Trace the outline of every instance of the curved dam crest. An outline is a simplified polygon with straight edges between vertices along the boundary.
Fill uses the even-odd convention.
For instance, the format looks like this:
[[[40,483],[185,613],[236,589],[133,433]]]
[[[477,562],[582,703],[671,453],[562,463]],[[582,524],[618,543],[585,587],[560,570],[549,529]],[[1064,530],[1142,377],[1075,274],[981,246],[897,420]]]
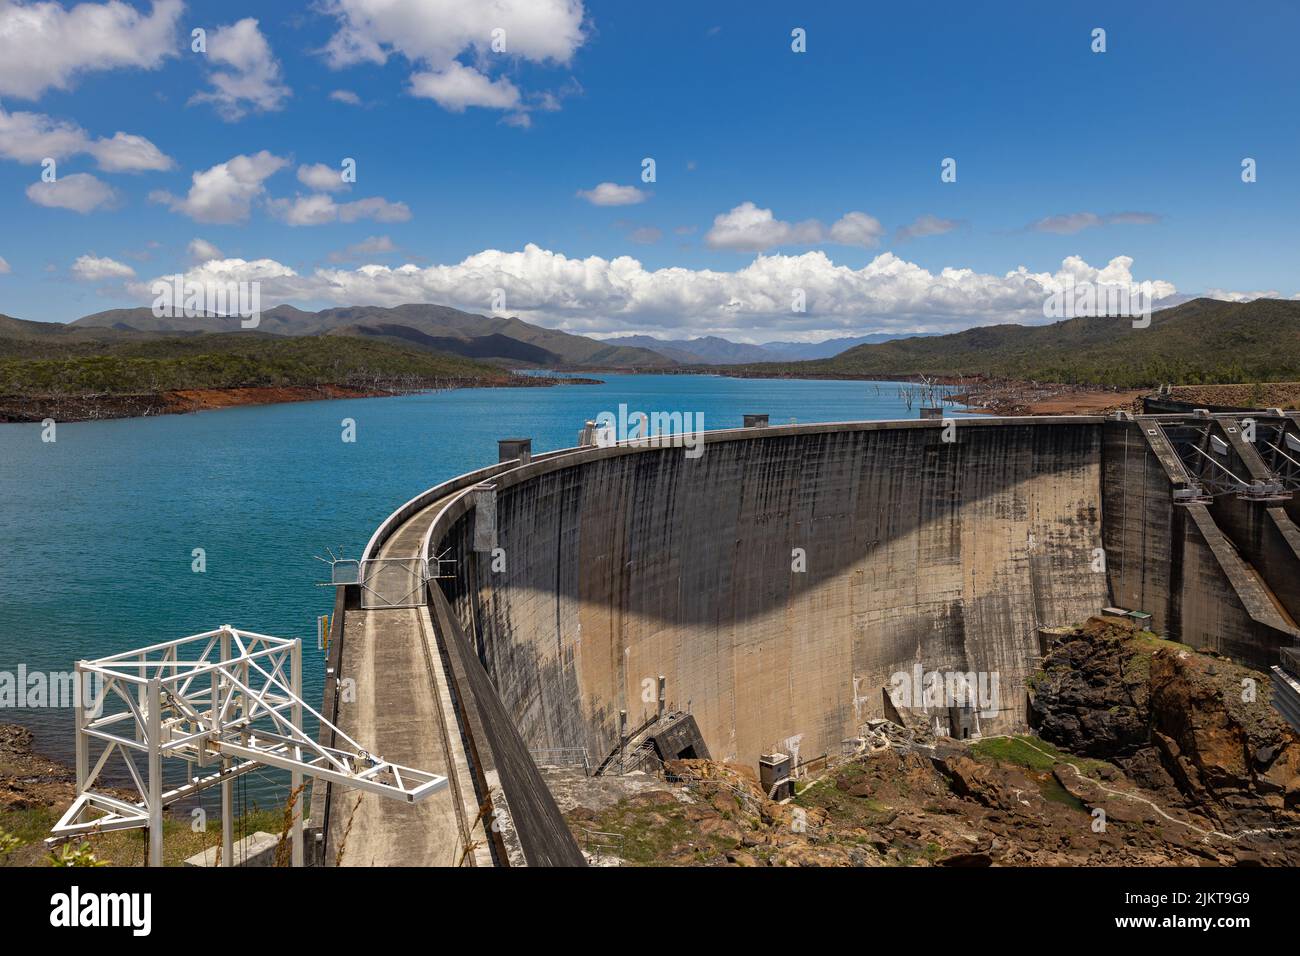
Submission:
[[[504,553],[505,571],[494,571],[490,554],[473,550],[474,515],[461,516],[444,539],[462,570],[448,594],[466,630],[476,634],[480,658],[530,748],[584,748],[598,759],[618,744],[620,710],[634,727],[654,713],[656,677],[665,676],[669,706],[693,713],[712,754],[750,764],[770,750],[796,749],[807,757],[833,752],[869,718],[885,716],[884,690],[893,674],[914,669],[999,674],[998,713],[985,721],[985,733],[1024,726],[1024,681],[1038,652],[1037,628],[1078,621],[1106,604],[1106,577],[1094,567],[1100,543],[1100,431],[1091,421],[1000,425],[972,419],[956,428],[956,442],[943,442],[941,428],[864,426],[780,435],[773,429],[710,442],[697,460],[675,448],[613,449],[565,467],[540,464],[501,476],[495,484],[496,544]],[[807,571],[797,571],[795,549],[803,549]]]

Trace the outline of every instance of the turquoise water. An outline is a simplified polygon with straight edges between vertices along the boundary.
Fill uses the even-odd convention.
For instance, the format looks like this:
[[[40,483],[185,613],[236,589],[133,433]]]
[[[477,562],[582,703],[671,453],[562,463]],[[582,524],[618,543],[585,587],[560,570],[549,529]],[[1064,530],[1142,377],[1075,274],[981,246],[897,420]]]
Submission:
[[[458,390],[398,397],[259,406],[162,417],[58,425],[55,443],[43,443],[39,424],[0,426],[0,671],[69,671],[75,662],[229,625],[274,635],[304,638],[304,695],[318,706],[323,685],[323,662],[315,640],[315,618],[332,610],[332,590],[314,586],[327,579],[328,567],[312,558],[331,548],[356,558],[377,525],[400,504],[436,483],[495,461],[499,437],[532,436],[535,452],[574,445],[583,421],[626,403],[632,411],[703,412],[706,429],[741,426],[743,413],[766,412],[774,423],[915,417],[890,383],[730,379],[710,376],[608,375],[602,385]],[[32,726],[40,751],[63,760],[71,758],[72,716],[68,709],[0,709],[0,721]],[[356,420],[356,443],[341,441],[345,417]],[[195,548],[206,550],[206,573],[191,571]]]

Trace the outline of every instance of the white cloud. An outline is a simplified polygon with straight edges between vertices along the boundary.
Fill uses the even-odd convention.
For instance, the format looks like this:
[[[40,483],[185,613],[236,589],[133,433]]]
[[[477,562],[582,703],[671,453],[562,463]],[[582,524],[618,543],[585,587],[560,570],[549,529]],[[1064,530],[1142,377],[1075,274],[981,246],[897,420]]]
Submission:
[[[758,208],[754,203],[747,201],[727,212],[716,216],[712,227],[705,236],[706,243],[714,248],[742,251],[761,251],[778,246],[819,242],[823,237],[824,230],[820,222],[812,220],[794,224],[776,219],[771,209]]]
[[[222,253],[215,245],[201,238],[196,237],[188,244],[187,251],[191,259],[198,264],[214,259],[222,259]]]
[[[579,332],[653,331],[746,336],[765,331],[811,338],[870,331],[949,331],[973,326],[1009,322],[1043,323],[1043,301],[1069,277],[1101,284],[1133,283],[1132,258],[1120,255],[1098,269],[1072,256],[1054,273],[1032,273],[1023,266],[999,276],[956,267],[932,272],[889,253],[880,254],[859,270],[835,263],[823,252],[756,257],[747,267],[731,272],[677,268],[648,270],[633,257],[575,259],[529,244],[520,252],[487,250],[450,265],[388,267],[369,263],[354,269],[323,268],[304,276],[271,259],[240,267],[241,260],[224,260],[224,278],[261,279],[263,302],[329,302],[341,305],[434,302],[476,311],[489,309],[494,289],[506,288],[511,308],[528,321]],[[806,291],[807,313],[792,313],[789,305],[795,288]],[[1155,279],[1156,300],[1168,300],[1177,293],[1173,284]],[[210,262],[197,271],[200,278],[210,278]]]
[[[207,44],[207,59],[227,69],[214,69],[207,75],[213,91],[195,93],[190,103],[212,103],[220,116],[228,121],[236,121],[251,112],[266,112],[280,110],[292,92],[282,81],[280,66],[255,18],[245,18],[211,32]]]
[[[642,244],[654,244],[661,240],[663,236],[663,232],[659,228],[651,226],[644,226],[632,230],[629,234],[629,238],[633,241]]]
[[[250,156],[241,155],[192,175],[192,185],[186,197],[181,198],[164,191],[156,191],[150,194],[150,199],[168,206],[171,210],[185,215],[198,222],[213,223],[237,223],[248,219],[252,203],[265,193],[264,181],[287,165],[288,161],[264,150]]]
[[[1083,212],[1055,215],[1038,220],[1027,227],[1032,231],[1069,235],[1075,234],[1085,229],[1114,224],[1142,225],[1159,223],[1163,218],[1155,213],[1130,211],[1105,215],[1100,215],[1090,212]]]
[[[362,101],[358,95],[350,90],[340,89],[332,91],[329,95],[329,99],[349,105],[360,105]]]
[[[298,168],[297,175],[298,180],[309,188],[319,192],[329,192],[343,190],[349,188],[349,184],[343,181],[341,168],[334,168],[322,163],[310,165],[302,165]]]
[[[109,172],[130,172],[171,169],[173,161],[162,153],[150,140],[118,131],[113,137],[94,140],[80,126],[42,114],[26,112],[7,112],[0,106],[0,157],[27,163],[40,163],[47,157],[59,160],[79,154],[89,154],[95,157],[100,169]]]
[[[10,274],[11,268],[8,262],[2,257],[0,257],[0,275],[5,275]]]
[[[69,90],[78,74],[119,68],[155,69],[181,49],[175,32],[183,7],[181,0],[155,0],[148,14],[118,0],[105,3],[84,2],[67,9],[55,2],[24,3],[13,0],[0,3],[0,94],[31,100],[39,98],[47,89]]]
[[[98,140],[87,148],[96,159],[100,169],[109,172],[163,171],[172,168],[174,162],[165,155],[149,140],[140,136],[117,132],[112,138]]]
[[[118,199],[116,191],[93,175],[82,173],[61,176],[54,182],[39,181],[27,187],[26,194],[32,202],[45,207],[67,209],[85,214],[100,208],[114,205]]]
[[[1263,298],[1274,299],[1280,299],[1287,298],[1277,289],[1245,291],[1236,291],[1213,288],[1206,291],[1205,295],[1210,298],[1237,303],[1243,303]],[[1300,299],[1300,293],[1289,297],[1291,300]]]
[[[502,77],[494,80],[475,69],[454,61],[441,71],[414,73],[410,79],[410,90],[413,95],[434,100],[445,109],[454,112],[462,112],[469,107],[481,107],[506,110],[516,108],[520,101],[520,92],[508,78]]]
[[[643,202],[648,198],[648,193],[636,187],[620,185],[610,182],[603,182],[590,190],[579,190],[576,195],[597,206],[618,206],[636,204]]]
[[[79,281],[95,282],[109,280],[134,278],[135,274],[134,269],[127,265],[107,257],[97,257],[93,255],[82,255],[76,259],[71,268],[73,276]]]
[[[906,226],[900,227],[896,234],[896,241],[907,241],[912,239],[945,234],[958,228],[961,224],[955,220],[940,218],[930,214],[923,214]]]
[[[494,59],[511,58],[530,62],[566,65],[586,38],[582,28],[584,13],[582,0],[419,0],[329,0],[327,9],[338,18],[339,28],[324,50],[330,66],[341,68],[360,63],[384,64],[395,53],[414,66],[409,90],[415,95],[431,98],[448,110],[459,111],[471,106],[524,111],[520,92],[508,78],[491,79],[482,68]],[[493,30],[504,30],[505,51],[492,50]],[[460,58],[467,53],[476,59],[477,67],[466,66]],[[552,101],[544,100],[542,108],[551,108]]]
[[[832,224],[829,230],[818,220],[813,219],[792,223],[777,219],[770,209],[757,207],[754,203],[747,201],[727,212],[716,216],[712,227],[705,236],[706,243],[713,248],[758,252],[782,246],[831,242],[868,248],[878,246],[886,230],[877,219],[863,212],[851,211]]]
[[[339,204],[329,195],[317,194],[289,199],[275,199],[267,203],[272,215],[291,226],[310,226],[338,222],[352,223],[366,218],[381,222],[407,222],[411,217],[410,209],[405,203],[389,201],[381,197],[373,197]]]
[[[839,244],[860,246],[866,248],[871,248],[879,245],[885,229],[877,219],[863,212],[851,211],[832,224],[828,235],[830,240]]]

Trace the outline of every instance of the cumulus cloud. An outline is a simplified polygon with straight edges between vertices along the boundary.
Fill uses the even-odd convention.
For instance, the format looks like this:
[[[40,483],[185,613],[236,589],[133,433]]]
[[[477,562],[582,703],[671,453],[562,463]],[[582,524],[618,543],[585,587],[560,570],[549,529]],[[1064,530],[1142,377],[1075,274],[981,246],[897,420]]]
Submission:
[[[167,170],[173,166],[173,161],[165,155],[147,138],[118,131],[112,138],[93,139],[83,129],[75,124],[42,114],[27,112],[7,112],[0,106],[0,157],[27,163],[40,163],[47,157],[59,160],[79,154],[89,154],[95,158],[100,169],[109,172],[130,172]]]
[[[93,255],[82,255],[76,259],[71,268],[72,275],[79,281],[91,282],[134,278],[136,272],[130,266],[107,257],[97,257]]]
[[[120,68],[155,69],[180,50],[175,29],[184,6],[181,0],[155,0],[148,14],[118,0],[105,3],[82,2],[68,9],[55,2],[26,3],[10,0],[0,3],[0,94],[28,100],[38,99],[48,89],[69,90],[78,74]]]
[[[338,89],[333,91],[329,95],[329,99],[338,102],[350,105],[361,105],[361,98],[354,92],[344,89]]]
[[[878,220],[866,213],[854,211],[846,214],[832,225],[828,234],[830,241],[846,245],[853,245],[869,248],[877,246],[885,232],[884,228]]]
[[[199,263],[222,258],[222,253],[215,245],[201,238],[196,237],[188,244],[187,251],[189,256],[194,262]]]
[[[1056,215],[1044,218],[1030,224],[1027,228],[1032,231],[1069,235],[1075,234],[1085,229],[1114,224],[1132,224],[1141,225],[1158,223],[1163,219],[1159,214],[1135,211],[1101,215],[1090,212],[1082,212]]]
[[[116,205],[119,196],[112,187],[90,174],[79,173],[60,177],[54,182],[39,181],[27,187],[26,195],[32,202],[45,207],[66,209],[85,214],[98,209]]]
[[[592,189],[588,190],[580,190],[575,194],[594,205],[603,206],[617,206],[637,204],[646,200],[650,194],[636,187],[620,185],[610,182],[602,182]]]
[[[792,224],[775,218],[772,210],[757,207],[754,203],[747,201],[715,217],[712,228],[705,234],[705,241],[710,247],[740,251],[761,251],[783,245],[813,243],[820,241],[824,235],[824,228],[820,222],[812,220]]]
[[[247,220],[253,202],[265,193],[264,181],[287,165],[289,161],[264,150],[250,156],[240,155],[193,175],[191,188],[185,197],[177,197],[166,191],[156,191],[150,194],[151,200],[168,206],[172,211],[185,215],[198,222],[230,224]]]
[[[729,211],[716,216],[712,227],[704,237],[707,244],[713,248],[758,252],[782,246],[830,242],[867,248],[878,246],[886,230],[876,218],[860,211],[849,211],[827,229],[820,221],[813,219],[792,223],[777,219],[771,210],[759,207],[747,201]]]
[[[273,216],[291,226],[309,226],[340,222],[350,223],[365,219],[370,219],[379,222],[401,222],[411,220],[410,208],[403,202],[392,202],[381,197],[373,197],[340,204],[330,196],[321,194],[285,199],[273,199],[267,205]]]
[[[494,80],[472,67],[454,61],[443,70],[436,72],[424,72],[413,74],[410,79],[410,90],[413,95],[434,100],[445,109],[454,112],[463,112],[468,106],[507,110],[517,107],[520,101],[519,89],[507,78],[501,77]],[[514,121],[518,126],[528,118],[520,113]]]
[[[320,268],[305,276],[274,260],[225,260],[218,264],[221,277],[262,281],[263,302],[330,302],[341,305],[437,302],[479,312],[490,307],[494,289],[506,288],[511,308],[528,321],[579,332],[661,331],[673,338],[673,333],[748,335],[763,331],[808,337],[869,331],[949,331],[977,325],[1007,322],[1044,322],[1044,300],[1069,280],[1126,286],[1135,281],[1132,258],[1119,255],[1098,269],[1077,257],[1066,258],[1055,272],[1033,273],[1023,266],[1000,275],[954,267],[932,272],[887,252],[858,270],[834,263],[822,250],[795,256],[757,256],[747,267],[731,272],[677,268],[648,270],[636,258],[573,258],[529,244],[521,251],[484,250],[456,264],[390,267],[371,263],[354,269]],[[1152,290],[1158,303],[1177,294],[1173,284],[1155,279]],[[808,311],[793,314],[790,307],[794,289],[804,289]],[[215,278],[213,262],[194,270],[197,280]]]
[[[955,220],[940,218],[930,214],[923,214],[906,226],[900,227],[896,233],[896,240],[901,241],[948,233],[958,228],[961,224]]]
[[[490,78],[485,66],[496,58],[567,65],[586,38],[582,27],[584,16],[583,0],[440,0],[328,0],[327,8],[337,19],[340,26],[323,51],[331,67],[342,68],[361,63],[384,64],[395,54],[413,65],[409,89],[414,95],[430,98],[448,110],[461,111],[471,106],[520,112],[532,108],[550,108],[554,99],[541,98],[537,107],[526,105],[520,92],[508,78]],[[504,44],[504,50],[493,50],[494,30],[505,31],[497,36]],[[473,67],[461,61],[466,55],[476,61]]]
[[[1237,303],[1243,303],[1263,298],[1274,299],[1288,298],[1276,289],[1265,290],[1237,291],[1213,288],[1206,291],[1205,295],[1210,298]],[[1288,297],[1293,300],[1300,299],[1300,293]]]
[[[244,18],[234,23],[214,30],[207,40],[207,59],[217,66],[207,76],[213,90],[194,94],[190,103],[212,103],[220,116],[227,121],[239,120],[250,112],[269,112],[281,109],[292,91],[282,82],[280,66],[255,18]]]
[[[341,168],[334,168],[322,163],[318,163],[310,165],[300,165],[297,174],[298,181],[318,192],[329,192],[343,190],[349,188],[349,184],[343,181]]]

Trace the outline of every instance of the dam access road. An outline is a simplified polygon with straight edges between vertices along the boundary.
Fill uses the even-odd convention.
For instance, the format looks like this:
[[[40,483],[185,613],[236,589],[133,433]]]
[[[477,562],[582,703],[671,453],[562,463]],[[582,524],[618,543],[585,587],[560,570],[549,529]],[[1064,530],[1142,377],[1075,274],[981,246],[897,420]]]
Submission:
[[[889,715],[891,674],[923,670],[996,675],[1001,694],[974,729],[987,735],[1024,729],[1026,682],[1038,664],[1040,629],[1075,624],[1111,605],[1148,613],[1157,634],[1264,668],[1300,638],[1300,532],[1293,523],[1300,475],[1287,472],[1285,450],[1300,440],[1296,413],[1254,414],[1268,445],[1242,440],[1249,423],[1240,415],[1075,416],[869,422],[751,427],[706,433],[698,459],[665,442],[579,447],[530,457],[526,443],[502,444],[500,463],[433,487],[400,507],[375,533],[363,554],[361,584],[338,589],[323,713],[391,760],[448,775],[452,784],[426,807],[387,806],[331,786],[314,795],[311,818],[321,822],[326,865],[581,865],[585,861],[536,766],[535,752],[581,754],[592,767],[626,743],[626,730],[654,720],[661,677],[671,711],[690,713],[713,757],[755,765],[760,755],[779,750],[802,762],[837,752],[869,719]],[[942,732],[957,729],[947,710],[921,714]]]

